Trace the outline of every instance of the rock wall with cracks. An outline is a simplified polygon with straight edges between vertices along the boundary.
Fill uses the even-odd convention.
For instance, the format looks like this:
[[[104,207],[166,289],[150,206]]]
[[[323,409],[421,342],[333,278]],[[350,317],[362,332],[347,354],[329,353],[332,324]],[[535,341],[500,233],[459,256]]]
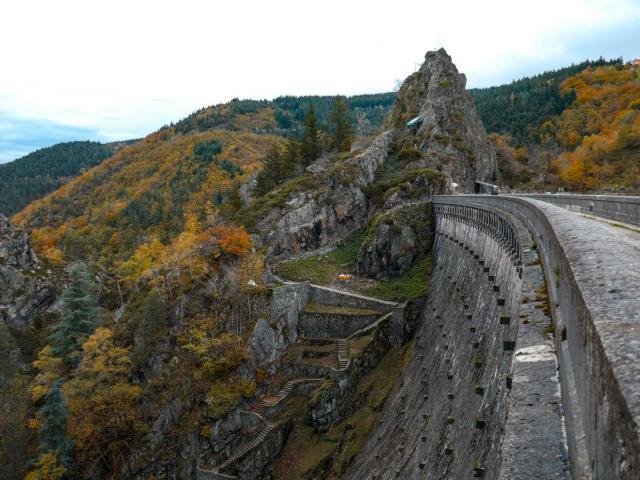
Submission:
[[[386,406],[384,416],[348,471],[348,479],[370,478],[374,479],[411,478],[429,479],[482,477],[498,478],[500,465],[500,451],[512,379],[510,375],[517,331],[517,322],[505,322],[517,314],[522,286],[520,252],[520,234],[508,220],[488,210],[478,210],[467,217],[456,214],[456,207],[446,208],[439,207],[437,217],[437,234],[434,248],[435,266],[431,292],[417,334],[414,354]]]

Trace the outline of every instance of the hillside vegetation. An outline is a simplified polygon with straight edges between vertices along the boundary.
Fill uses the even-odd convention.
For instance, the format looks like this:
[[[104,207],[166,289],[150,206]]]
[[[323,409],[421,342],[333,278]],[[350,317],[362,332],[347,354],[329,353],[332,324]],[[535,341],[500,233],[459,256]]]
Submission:
[[[230,132],[222,130],[186,135],[176,135],[172,129],[166,129],[122,150],[102,164],[73,180],[45,199],[33,203],[14,217],[14,221],[31,228],[35,248],[51,258],[91,259],[103,267],[108,268],[127,260],[141,244],[150,243],[156,240],[165,244],[176,238],[185,228],[185,220],[187,213],[198,221],[211,223],[235,183],[258,168],[261,159],[268,147],[281,138],[245,132]]]
[[[298,137],[302,132],[304,120],[309,108],[313,108],[318,120],[319,127],[325,131],[329,129],[330,116],[335,98],[330,96],[281,96],[272,101],[264,100],[234,100],[228,103],[204,108],[193,113],[175,125],[177,133],[186,133],[217,128],[222,128],[232,130],[244,128],[248,120],[257,118],[267,109],[275,122],[253,122],[251,129],[256,133],[265,133],[285,136],[291,134]],[[360,95],[344,98],[357,127],[356,133],[360,135],[370,135],[380,128],[395,99],[395,93]]]
[[[640,96],[638,66],[623,65],[621,60],[600,60],[593,62],[585,62],[562,69],[523,79],[499,87],[471,90],[479,112],[496,148],[499,171],[498,183],[523,189],[563,189],[580,192],[615,191],[640,192],[639,166],[640,162],[638,121]]]
[[[604,188],[610,191],[623,189],[640,192],[640,67],[616,65],[587,69],[564,81],[561,86],[561,92],[572,92],[577,100],[558,117],[551,120],[547,126],[557,140],[567,151],[559,155],[552,164],[553,171],[559,175],[562,181],[575,191],[592,191]]]
[[[35,151],[10,163],[0,165],[0,212],[8,216],[19,211],[32,201],[43,197],[61,186],[77,175],[97,165],[102,161],[110,156],[123,144],[119,143],[109,144],[87,141],[61,143]]]
[[[475,102],[477,110],[487,131],[509,137],[514,148],[534,143],[540,143],[543,123],[553,117],[559,115],[574,102],[575,96],[571,90],[562,90],[560,86],[564,80],[577,74],[586,68],[599,66],[621,64],[621,60],[606,60],[602,59],[595,61],[585,61],[578,64],[556,70],[548,71],[538,75],[523,78],[504,85],[479,89],[470,89],[469,92]]]

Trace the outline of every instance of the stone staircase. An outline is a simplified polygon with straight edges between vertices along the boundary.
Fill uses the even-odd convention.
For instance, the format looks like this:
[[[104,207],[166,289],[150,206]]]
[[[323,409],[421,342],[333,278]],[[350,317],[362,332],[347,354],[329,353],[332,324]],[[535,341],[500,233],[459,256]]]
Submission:
[[[267,420],[265,422],[256,436],[248,442],[241,445],[231,454],[227,460],[214,469],[218,471],[223,470],[243,457],[248,453],[257,447],[265,440],[267,435],[278,425]]]
[[[276,423],[270,421],[261,414],[265,408],[269,408],[275,406],[288,396],[296,385],[305,382],[316,382],[323,381],[325,378],[304,378],[292,379],[285,383],[276,395],[271,397],[263,397],[256,402],[252,409],[252,413],[256,415],[263,423],[257,435],[249,441],[242,444],[221,464],[210,470],[199,468],[198,470],[200,474],[206,474],[222,476],[220,472],[239,460],[260,445],[277,425]],[[237,478],[235,477],[225,476],[225,478]]]
[[[338,366],[333,370],[338,371],[344,371],[350,366],[351,358],[349,344],[349,340],[367,334],[379,326],[384,321],[388,319],[392,316],[392,312],[389,312],[379,317],[376,321],[352,333],[346,338],[337,340],[337,354]]]
[[[349,350],[348,339],[338,339],[337,344],[337,354],[338,366],[337,370],[343,371],[347,369],[350,363],[351,359]]]
[[[279,403],[290,394],[294,387],[298,384],[306,382],[316,382],[324,380],[324,378],[308,378],[304,377],[302,378],[292,379],[285,383],[276,395],[272,397],[262,397],[253,405],[252,411],[260,416],[265,408],[269,408],[273,407]]]
[[[352,333],[346,340],[349,340],[356,337],[360,336],[365,335],[376,328],[384,321],[388,319],[392,316],[393,312],[388,312],[380,317],[375,321],[368,325]]]
[[[221,464],[210,469],[199,467],[197,469],[197,480],[205,480],[214,479],[212,480],[238,478],[238,477],[221,473],[221,471],[225,469],[259,446],[265,440],[267,436],[273,429],[277,427],[277,424],[269,421],[258,413],[252,412],[264,422],[256,436],[249,441],[242,444]]]

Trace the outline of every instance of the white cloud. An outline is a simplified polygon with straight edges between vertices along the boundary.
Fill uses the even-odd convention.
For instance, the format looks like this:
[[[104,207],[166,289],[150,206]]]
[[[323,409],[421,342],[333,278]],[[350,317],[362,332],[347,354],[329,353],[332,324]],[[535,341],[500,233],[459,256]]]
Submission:
[[[395,80],[410,74],[427,51],[444,45],[472,86],[483,86],[574,61],[609,53],[596,44],[585,51],[576,42],[594,30],[606,32],[612,39],[621,27],[640,44],[640,6],[637,1],[549,0],[526,2],[511,0],[461,1],[361,1],[329,0],[322,2],[239,0],[233,2],[113,0],[109,2],[22,0],[18,2],[4,2],[0,19],[0,66],[0,112],[26,118],[33,118],[92,129],[103,139],[143,135],[198,108],[234,98],[269,98],[283,94],[351,94],[392,90]]]

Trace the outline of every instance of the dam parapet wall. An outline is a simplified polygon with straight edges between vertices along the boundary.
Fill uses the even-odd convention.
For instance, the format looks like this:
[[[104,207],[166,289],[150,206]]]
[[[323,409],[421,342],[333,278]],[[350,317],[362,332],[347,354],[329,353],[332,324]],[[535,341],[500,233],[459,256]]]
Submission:
[[[575,212],[597,216],[630,224],[640,226],[640,197],[636,196],[563,194],[521,194],[521,196],[550,203]]]

